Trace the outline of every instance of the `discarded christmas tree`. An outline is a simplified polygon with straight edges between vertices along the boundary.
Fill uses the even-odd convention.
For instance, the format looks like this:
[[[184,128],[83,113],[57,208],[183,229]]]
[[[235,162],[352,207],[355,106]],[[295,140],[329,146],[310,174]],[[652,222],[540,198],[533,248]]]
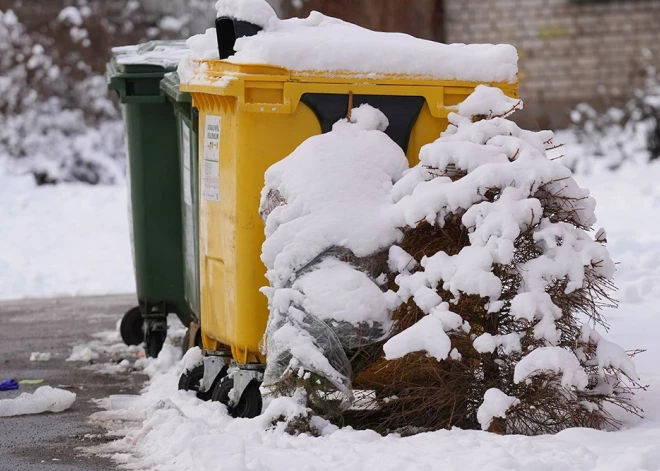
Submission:
[[[599,310],[612,304],[614,264],[605,247],[605,232],[600,230],[592,237],[595,201],[577,184],[569,170],[546,154],[555,147],[551,131],[523,131],[507,117],[522,105],[497,89],[481,86],[449,116],[450,128],[435,142],[422,148],[419,165],[403,173],[390,164],[400,157],[371,161],[356,174],[351,167],[353,149],[327,137],[327,145],[314,151],[332,160],[333,154],[347,173],[363,178],[348,178],[341,191],[369,202],[371,210],[339,232],[356,201],[325,195],[335,203],[330,210],[309,192],[301,201],[304,175],[282,186],[282,177],[265,195],[265,204],[278,195],[283,206],[268,223],[273,238],[264,245],[266,255],[277,246],[277,257],[265,257],[273,286],[268,292],[271,304],[271,325],[267,337],[269,359],[277,357],[280,393],[301,387],[316,395],[308,404],[319,413],[329,415],[319,404],[333,386],[351,402],[353,389],[372,391],[371,405],[344,413],[346,419],[357,425],[407,433],[456,426],[506,433],[538,434],[555,432],[568,427],[599,427],[618,424],[606,406],[611,403],[638,415],[641,411],[630,402],[638,378],[630,355],[595,331],[607,327]],[[327,303],[319,316],[318,294],[348,277],[337,273],[338,265],[381,289],[377,325],[362,311]],[[381,192],[358,194],[365,181],[377,181]],[[289,207],[293,203],[274,189],[295,189],[295,214]],[[301,244],[300,232],[322,236],[315,244]],[[379,297],[372,292],[356,306]],[[277,258],[296,262],[278,266]],[[326,221],[325,231],[320,231],[319,220]],[[386,155],[381,146],[373,155]],[[368,326],[378,328],[365,335]],[[342,294],[351,291],[344,283]],[[294,218],[296,223],[282,230]],[[370,132],[383,134],[372,126]]]

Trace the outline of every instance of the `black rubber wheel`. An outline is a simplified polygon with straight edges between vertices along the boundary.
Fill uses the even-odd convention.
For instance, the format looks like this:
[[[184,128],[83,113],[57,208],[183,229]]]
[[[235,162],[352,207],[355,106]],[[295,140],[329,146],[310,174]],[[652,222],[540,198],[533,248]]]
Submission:
[[[145,339],[145,350],[148,357],[156,358],[161,350],[164,344],[167,333],[166,331],[149,331]]]
[[[139,306],[136,306],[127,311],[122,318],[120,325],[120,334],[125,344],[130,346],[135,345],[140,345],[144,340],[144,324],[142,315]]]
[[[213,401],[217,401],[227,405],[229,414],[235,418],[252,418],[261,414],[262,406],[262,397],[259,388],[259,384],[255,381],[250,382],[244,391],[237,405],[234,407],[229,406],[229,395],[234,385],[233,379],[229,378],[225,378],[214,387],[211,398]]]
[[[178,390],[183,390],[196,391],[197,398],[207,401],[212,399],[212,394],[217,384],[227,375],[227,367],[223,368],[216,379],[208,392],[200,392],[199,390],[204,373],[204,365],[200,364],[187,372],[184,372],[180,377],[178,385]]]
[[[212,397],[210,392],[204,393],[200,392],[199,389],[204,373],[204,365],[201,364],[188,371],[183,373],[180,377],[178,385],[178,390],[195,391],[199,399],[208,400]]]

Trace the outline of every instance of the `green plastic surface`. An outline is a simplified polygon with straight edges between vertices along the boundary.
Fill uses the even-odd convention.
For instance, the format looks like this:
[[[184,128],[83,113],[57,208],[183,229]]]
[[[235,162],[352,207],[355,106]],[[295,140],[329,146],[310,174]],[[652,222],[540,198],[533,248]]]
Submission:
[[[160,85],[162,90],[172,103],[177,118],[180,165],[182,178],[181,182],[183,194],[182,219],[184,246],[184,257],[185,297],[188,304],[195,313],[200,313],[199,258],[199,235],[198,166],[198,119],[197,114],[193,112],[191,95],[179,89],[180,82],[177,72],[172,72],[165,75]]]
[[[154,310],[160,314],[176,313],[184,325],[188,325],[198,311],[186,300],[186,278],[184,266],[184,250],[182,174],[179,139],[180,125],[172,103],[160,89],[160,82],[164,74],[175,69],[177,61],[156,60],[147,54],[159,48],[158,55],[167,55],[162,42],[152,42],[139,46],[130,46],[113,49],[113,58],[107,68],[108,85],[111,90],[117,91],[121,99],[127,139],[132,232],[137,293],[143,315],[150,315]],[[151,59],[140,62],[140,55],[135,52],[146,53]]]

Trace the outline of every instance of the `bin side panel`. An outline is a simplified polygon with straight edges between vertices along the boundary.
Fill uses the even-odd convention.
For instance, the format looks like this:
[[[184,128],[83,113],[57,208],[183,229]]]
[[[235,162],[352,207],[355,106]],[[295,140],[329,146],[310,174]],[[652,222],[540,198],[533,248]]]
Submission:
[[[195,151],[197,146],[196,141],[197,135],[190,112],[190,105],[187,110],[182,110],[175,106],[176,114],[178,120],[179,148],[181,175],[182,201],[183,256],[184,264],[184,289],[185,299],[194,316],[198,318],[200,310],[199,305],[198,256],[197,246],[198,242],[197,231],[197,213],[196,180],[195,175],[197,155]]]

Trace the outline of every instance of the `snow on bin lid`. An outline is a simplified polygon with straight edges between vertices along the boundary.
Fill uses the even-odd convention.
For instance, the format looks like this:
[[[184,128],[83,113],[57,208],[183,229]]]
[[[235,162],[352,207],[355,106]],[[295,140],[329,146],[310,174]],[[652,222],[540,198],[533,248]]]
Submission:
[[[502,82],[515,83],[517,79],[517,51],[513,46],[505,44],[444,44],[416,38],[405,34],[376,32],[315,12],[303,19],[295,18],[280,20],[265,0],[219,0],[216,5],[219,17],[228,17],[253,23],[263,28],[257,35],[237,39],[234,48],[236,53],[227,59],[230,63],[271,65],[297,71],[339,71],[375,77],[385,74],[417,76],[441,80],[453,80],[483,82]],[[186,43],[191,52],[179,67],[183,82],[192,79],[196,60],[219,59],[216,29],[208,29],[205,34],[191,37]]]
[[[155,66],[167,69],[174,70],[186,53],[187,49],[185,41],[180,40],[178,41],[151,41],[143,44],[117,47],[111,49],[117,66],[146,65]]]

